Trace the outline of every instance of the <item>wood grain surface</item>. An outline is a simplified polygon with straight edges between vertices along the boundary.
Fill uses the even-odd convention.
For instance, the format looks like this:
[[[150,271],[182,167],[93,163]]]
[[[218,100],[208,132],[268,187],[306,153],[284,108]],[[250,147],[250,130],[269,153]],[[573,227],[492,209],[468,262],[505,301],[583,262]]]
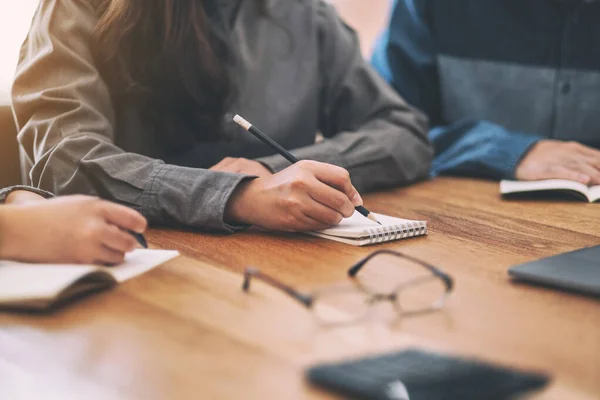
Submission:
[[[503,201],[498,194],[498,183],[463,179],[443,178],[406,188],[365,196],[367,207],[375,212],[429,220],[429,236],[362,248],[298,234],[279,235],[254,230],[230,236],[169,229],[152,229],[147,236],[153,248],[178,249],[184,256],[115,289],[80,300],[49,315],[0,314],[0,386],[5,399],[234,399],[324,399],[335,398],[304,383],[303,368],[318,362],[417,346],[482,359],[506,365],[549,372],[554,378],[552,385],[535,399],[596,399],[600,397],[600,302],[593,298],[510,282],[506,272],[511,265],[582,247],[600,244],[599,228],[600,206],[572,201]],[[456,279],[456,289],[444,311],[423,316],[397,319],[389,307],[382,305],[367,320],[350,326],[327,328],[318,324],[309,312],[285,295],[257,281],[248,295],[241,291],[243,267],[252,265],[306,291],[346,279],[346,268],[370,252],[380,248],[396,249],[442,267]],[[401,269],[387,258],[364,270],[365,276],[382,285],[401,279]]]

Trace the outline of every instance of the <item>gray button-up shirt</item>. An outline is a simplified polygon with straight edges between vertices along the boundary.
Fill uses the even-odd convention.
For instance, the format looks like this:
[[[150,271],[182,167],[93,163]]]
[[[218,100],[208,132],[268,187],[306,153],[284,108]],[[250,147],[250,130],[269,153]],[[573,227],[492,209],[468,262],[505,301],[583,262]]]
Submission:
[[[238,184],[249,177],[241,174],[209,171],[205,169],[227,156],[256,158],[276,172],[288,166],[288,162],[231,122],[225,125],[228,142],[200,143],[178,157],[168,159],[161,148],[152,141],[152,126],[144,123],[134,109],[125,104],[115,104],[93,61],[90,45],[98,16],[92,0],[43,0],[36,14],[28,37],[22,48],[13,93],[13,104],[20,131],[19,135],[25,170],[31,184],[60,194],[81,193],[96,195],[131,206],[155,223],[232,230],[223,220],[226,203]],[[362,59],[355,33],[341,21],[332,7],[319,0],[271,0],[269,18],[260,18],[254,1],[245,1],[233,8],[230,1],[218,4],[222,18],[214,18],[227,35],[239,60],[233,73],[239,83],[237,99],[227,117],[239,113],[262,129],[300,158],[332,163],[348,169],[356,187],[362,191],[405,184],[427,176],[432,151],[426,137],[426,121],[423,115],[406,105]],[[326,140],[315,144],[316,133],[321,132]]]

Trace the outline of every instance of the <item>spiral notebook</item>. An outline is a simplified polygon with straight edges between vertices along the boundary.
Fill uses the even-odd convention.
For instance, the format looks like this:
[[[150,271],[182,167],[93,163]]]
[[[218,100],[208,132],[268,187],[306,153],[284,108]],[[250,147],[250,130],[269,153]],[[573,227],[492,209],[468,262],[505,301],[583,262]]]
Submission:
[[[427,234],[427,222],[423,221],[409,220],[373,213],[382,225],[376,223],[363,216],[356,211],[351,217],[345,219],[338,225],[324,230],[309,232],[309,234],[320,237],[357,246],[361,246],[382,243],[402,239],[418,236],[422,236]]]

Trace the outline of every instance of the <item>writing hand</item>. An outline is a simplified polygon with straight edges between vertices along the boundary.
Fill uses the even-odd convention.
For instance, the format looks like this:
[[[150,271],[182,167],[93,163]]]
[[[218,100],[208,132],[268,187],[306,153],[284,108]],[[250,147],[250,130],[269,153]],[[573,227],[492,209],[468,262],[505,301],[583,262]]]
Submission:
[[[236,190],[226,207],[226,218],[232,221],[254,225],[273,230],[288,231],[303,231],[321,229],[337,224],[345,217],[352,216],[355,206],[362,205],[362,199],[352,184],[349,173],[345,169],[332,165],[314,161],[301,161],[278,173],[243,183]]]
[[[146,229],[147,223],[144,217],[132,209],[95,198],[84,196],[67,196],[50,200],[20,205],[7,205],[0,207],[0,258],[29,262],[117,264],[122,262],[126,253],[137,247],[136,239],[127,230],[141,233]]]

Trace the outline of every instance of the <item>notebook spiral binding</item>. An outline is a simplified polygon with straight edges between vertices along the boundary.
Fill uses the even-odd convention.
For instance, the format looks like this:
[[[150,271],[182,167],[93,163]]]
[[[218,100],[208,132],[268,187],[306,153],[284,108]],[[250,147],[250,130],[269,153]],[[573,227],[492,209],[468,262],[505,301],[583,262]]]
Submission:
[[[370,229],[367,231],[369,238],[369,244],[374,244],[386,242],[398,239],[424,235],[427,233],[427,227],[425,222],[410,222],[405,224],[393,226],[387,226]]]

